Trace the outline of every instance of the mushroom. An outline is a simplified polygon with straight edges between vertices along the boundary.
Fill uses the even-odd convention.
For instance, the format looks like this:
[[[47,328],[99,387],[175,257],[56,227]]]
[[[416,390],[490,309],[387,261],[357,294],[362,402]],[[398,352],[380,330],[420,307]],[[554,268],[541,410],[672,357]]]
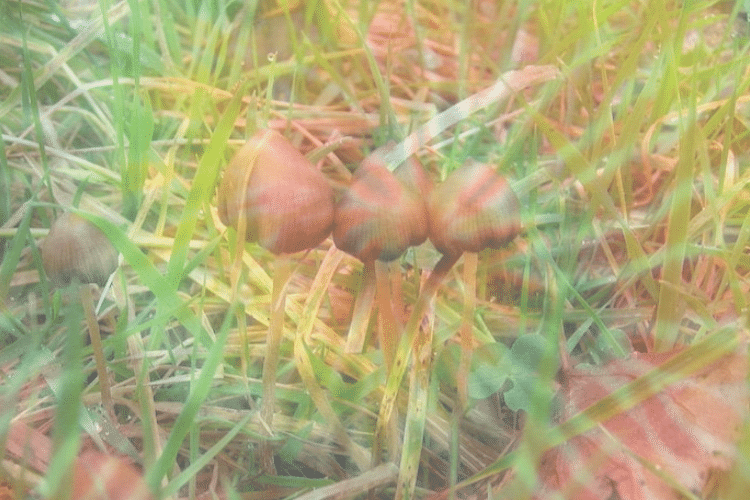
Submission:
[[[113,409],[112,399],[98,321],[94,312],[93,301],[90,285],[96,284],[102,287],[118,266],[118,253],[105,234],[95,225],[83,217],[71,212],[66,212],[55,221],[41,246],[41,256],[46,275],[57,287],[64,288],[72,284],[79,290],[81,303],[84,310],[99,380],[103,406],[111,413]]]
[[[218,192],[218,214],[223,224],[236,228],[239,241],[255,242],[275,254],[268,341],[262,376],[263,392],[261,416],[268,428],[272,428],[275,403],[275,382],[283,331],[285,304],[285,286],[291,275],[291,262],[286,255],[316,247],[330,234],[333,223],[333,191],[324,177],[285,137],[273,130],[260,130],[253,135],[235,155],[226,168]],[[269,441],[260,446],[260,457],[263,469],[270,474],[276,473]],[[242,259],[239,251],[236,259]]]
[[[380,324],[380,340],[387,367],[391,365],[402,326],[394,311],[390,285],[388,263],[402,255],[408,247],[422,244],[427,238],[428,232],[427,209],[424,201],[432,186],[422,166],[416,158],[412,157],[398,166],[392,173],[381,158],[382,150],[376,150],[364,160],[354,174],[352,183],[335,206],[333,240],[337,247],[363,262],[363,283],[355,301],[354,310],[347,340],[347,351],[352,352],[361,351],[366,333],[366,329],[374,297],[378,296]]]
[[[275,254],[289,254],[316,247],[330,234],[333,222],[333,192],[323,175],[281,134],[273,130],[261,130],[248,140],[226,167],[218,194],[218,215],[225,225],[238,228],[242,218],[246,221],[246,240],[257,243]]]
[[[423,197],[429,190],[429,182],[420,163],[414,158],[410,158],[391,172],[384,166],[376,152],[366,158],[355,172],[352,183],[335,206],[333,238],[337,247],[364,262],[377,260],[390,262],[402,255],[408,247],[422,244],[428,236],[427,211]]]
[[[430,229],[430,239],[436,248],[443,254],[453,254],[467,252],[478,252],[486,248],[501,248],[513,239],[520,231],[520,211],[519,202],[514,192],[510,188],[507,181],[486,164],[471,162],[451,173],[440,185],[433,190],[428,202]]]
[[[453,266],[466,251],[469,264],[464,266],[465,273],[476,273],[476,253],[485,248],[498,248],[512,240],[520,230],[519,202],[507,182],[488,166],[480,163],[469,163],[452,173],[432,190],[427,201],[430,240],[443,255],[425,282],[414,305],[394,358],[394,367],[389,374],[375,430],[374,461],[379,463],[385,440],[389,442],[388,430],[401,381],[405,373],[409,356],[413,351],[413,364],[417,366],[415,378],[424,377],[429,378],[432,347],[432,329],[420,329],[423,317],[440,284]],[[473,316],[473,301],[466,300],[464,310],[462,332],[462,346],[468,346],[461,365],[467,370],[471,343],[471,330],[467,320]],[[405,440],[413,439],[421,441],[421,429],[407,425]],[[425,379],[420,379],[422,386],[414,393],[419,393],[421,398],[426,398]],[[470,283],[475,283],[475,276],[471,275]],[[410,397],[410,413],[413,402]],[[417,432],[419,437],[410,434]]]
[[[466,287],[460,335],[462,347],[462,356],[457,380],[466,381],[473,341],[471,321],[475,307],[476,276],[478,263],[477,253],[486,248],[500,249],[515,238],[521,229],[519,201],[506,180],[485,163],[470,162],[450,174],[433,192],[428,202],[430,217],[430,238],[436,248],[446,255],[464,255],[464,282]],[[468,399],[466,383],[459,385],[460,408],[464,406]]]

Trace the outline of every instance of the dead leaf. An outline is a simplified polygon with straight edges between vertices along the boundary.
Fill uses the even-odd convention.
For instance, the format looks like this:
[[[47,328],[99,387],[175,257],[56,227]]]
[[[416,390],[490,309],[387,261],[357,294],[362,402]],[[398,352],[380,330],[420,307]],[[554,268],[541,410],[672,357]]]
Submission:
[[[665,390],[604,422],[597,428],[544,453],[539,468],[541,486],[535,497],[540,500],[562,492],[564,498],[575,498],[579,500],[598,500],[607,498],[669,500],[682,498],[680,492],[702,492],[714,471],[726,471],[731,467],[740,430],[747,416],[748,398],[747,376],[748,366],[746,352],[724,356],[693,376],[670,386]],[[573,415],[661,364],[677,351],[666,354],[635,354],[626,359],[614,361],[602,367],[572,369],[569,374],[568,415]]]
[[[72,500],[152,500],[153,496],[150,492],[141,474],[128,462],[124,459],[94,451],[89,451],[81,454],[76,461],[74,474]]]
[[[21,462],[26,466],[38,473],[44,473],[52,455],[52,442],[48,436],[20,421],[15,421],[11,423],[5,446],[6,458]]]

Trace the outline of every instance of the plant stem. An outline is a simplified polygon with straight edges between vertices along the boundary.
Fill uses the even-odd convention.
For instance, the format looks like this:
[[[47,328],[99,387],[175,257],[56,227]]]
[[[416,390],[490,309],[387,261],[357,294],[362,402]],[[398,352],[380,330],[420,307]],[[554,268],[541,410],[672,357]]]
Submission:
[[[362,274],[361,286],[355,298],[352,315],[345,348],[345,353],[361,353],[363,349],[367,334],[367,329],[370,320],[376,292],[375,270],[374,261],[364,263]]]
[[[456,377],[458,398],[452,413],[452,426],[454,437],[450,442],[451,449],[450,492],[454,491],[458,476],[460,439],[458,438],[461,426],[462,418],[468,404],[468,379],[473,349],[473,318],[476,301],[476,290],[478,266],[478,254],[474,252],[466,252],[464,256],[463,270],[464,292],[464,304],[461,327],[459,333],[461,347],[459,364]]]
[[[412,343],[412,360],[408,404],[404,434],[403,452],[401,457],[399,478],[396,493],[396,499],[409,499],[414,498],[428,408],[432,368],[434,328],[431,324],[416,329]],[[473,345],[471,328],[474,308],[474,300],[477,266],[477,254],[472,252],[466,254],[464,266],[464,275],[467,280],[465,284],[465,300],[461,331],[461,356],[458,369],[459,400],[454,408],[454,424],[460,429],[460,420],[468,399],[468,371]],[[444,268],[441,263],[446,264],[442,260],[435,269],[446,272],[450,267]],[[458,459],[452,464],[457,467]],[[435,290],[438,282],[434,282]],[[458,447],[458,439],[454,443]],[[425,291],[429,290],[426,283]],[[435,293],[431,292],[430,297]]]
[[[694,180],[693,175],[695,148],[695,143],[698,142],[695,123],[690,123],[687,131],[683,135],[686,139],[681,142],[681,150],[675,173],[675,186],[673,191],[669,214],[665,246],[664,260],[659,291],[654,332],[654,348],[656,352],[666,352],[672,350],[678,342],[684,307],[682,296],[683,270],[688,239],[688,227],[691,217],[691,206]]]
[[[262,378],[263,394],[260,413],[262,420],[267,428],[269,437],[273,437],[273,419],[275,408],[275,392],[276,376],[279,360],[280,345],[283,337],[285,310],[286,286],[291,274],[291,261],[285,256],[279,256],[274,263],[274,272],[271,296],[271,311],[269,323],[269,333],[267,341],[267,353],[264,361]],[[270,440],[266,440],[261,443],[260,452],[261,467],[263,472],[270,475],[276,474]]]
[[[401,267],[399,261],[394,261],[389,264],[390,276],[390,285],[392,293],[391,298],[394,312],[399,321],[398,325],[402,325],[403,321],[403,313],[406,309],[403,297],[403,275],[401,271]],[[403,330],[403,326],[401,326],[401,330]]]
[[[452,267],[459,258],[460,254],[444,255],[432,271],[418,297],[399,343],[392,368],[388,376],[376,426],[373,449],[373,460],[375,465],[380,464],[383,445],[384,440],[390,443],[395,441],[394,437],[388,435],[387,429],[391,428],[389,423],[393,416],[394,408],[400,386],[407,367],[407,361],[409,357],[424,315],[439,286]],[[394,455],[398,448],[391,451]]]
[[[109,380],[98,321],[95,314],[94,307],[94,301],[89,284],[79,284],[79,290],[80,298],[84,311],[86,321],[95,361],[97,373],[99,381],[102,399],[102,404],[110,417],[114,417],[114,409]]]
[[[379,319],[378,330],[379,334],[380,346],[383,351],[384,360],[387,371],[389,373],[394,360],[399,337],[403,328],[396,316],[391,291],[390,269],[388,264],[381,261],[375,261],[375,270]]]
[[[474,252],[466,252],[464,255],[464,267],[463,271],[464,289],[464,306],[462,314],[462,321],[459,333],[461,348],[461,353],[458,370],[457,379],[458,386],[457,388],[459,401],[457,407],[458,411],[462,413],[468,402],[468,374],[473,348],[473,317],[475,309],[476,297],[475,293],[476,289],[476,278],[478,266],[478,254]]]

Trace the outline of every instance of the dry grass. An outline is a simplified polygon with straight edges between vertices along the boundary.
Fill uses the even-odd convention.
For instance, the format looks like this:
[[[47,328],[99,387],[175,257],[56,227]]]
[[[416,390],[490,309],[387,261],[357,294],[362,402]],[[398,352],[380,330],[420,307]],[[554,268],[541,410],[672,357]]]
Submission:
[[[0,434],[7,439],[2,465],[3,485],[18,495],[54,496],[80,448],[102,448],[137,461],[160,498],[355,498],[427,497],[461,483],[457,498],[482,497],[511,467],[524,495],[532,495],[537,457],[548,447],[585,430],[572,424],[561,435],[549,430],[557,415],[553,402],[559,368],[578,362],[600,364],[633,351],[668,351],[677,345],[730,349],[747,338],[750,220],[748,24],[738,2],[599,2],[535,3],[437,0],[365,2],[329,0],[282,8],[283,2],[226,2],[154,0],[118,2],[6,2],[0,5],[0,335]],[[409,364],[404,379],[386,375],[381,349],[370,338],[363,353],[347,352],[346,339],[362,263],[334,249],[331,241],[291,260],[272,429],[260,419],[261,372],[271,311],[272,255],[254,244],[241,245],[217,217],[214,192],[222,167],[257,126],[279,129],[341,189],[366,152],[393,139],[415,153],[438,181],[470,158],[491,163],[510,179],[522,202],[523,234],[507,250],[482,252],[476,264],[462,258],[425,305],[434,363],[424,372]],[[51,287],[40,264],[39,243],[57,214],[74,206],[102,228],[123,257],[111,283],[95,295],[116,412],[103,412],[92,350],[84,341],[83,313],[75,295]],[[428,243],[409,251],[397,265],[406,317],[440,255]],[[511,363],[514,340],[529,333],[544,338],[537,367]],[[278,476],[260,475],[261,448],[270,441]],[[470,325],[473,357],[457,353],[461,325]],[[502,75],[515,91],[480,100]],[[740,466],[727,480],[730,485],[750,484]],[[742,498],[743,487],[728,486],[726,498]],[[392,405],[395,427],[383,415],[383,403]],[[750,460],[745,434],[738,464]],[[373,450],[383,465],[370,468]],[[594,425],[608,414],[592,412]]]

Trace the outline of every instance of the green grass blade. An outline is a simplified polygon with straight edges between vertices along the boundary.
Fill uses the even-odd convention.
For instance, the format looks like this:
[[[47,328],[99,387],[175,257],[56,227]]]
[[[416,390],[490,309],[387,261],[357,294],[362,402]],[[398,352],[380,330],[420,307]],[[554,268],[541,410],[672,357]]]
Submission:
[[[334,247],[330,248],[320,267],[308,294],[294,340],[294,355],[297,369],[310,396],[319,411],[331,427],[334,435],[346,448],[354,461],[361,470],[368,470],[370,463],[370,458],[363,449],[352,440],[340,420],[317,379],[310,355],[308,344],[317,317],[317,313],[333,276],[344,255]]]
[[[80,333],[80,324],[83,318],[82,308],[78,304],[70,309],[66,318],[67,340],[64,348],[63,371],[59,379],[50,382],[56,384],[57,406],[55,413],[55,428],[53,441],[54,451],[44,483],[39,488],[45,498],[67,498],[72,486],[72,466],[77,455],[80,441],[79,417],[81,406],[81,398],[84,381],[83,360],[83,337]],[[77,293],[72,293],[71,297],[76,297]]]
[[[5,141],[0,134],[0,226],[5,225],[11,214],[11,172],[7,160],[5,146]],[[2,258],[4,251],[4,245],[0,244],[0,258]],[[5,289],[0,284],[0,290]]]
[[[419,465],[421,460],[425,426],[430,388],[430,379],[432,367],[433,347],[433,329],[429,325],[420,329],[414,340],[409,394],[404,434],[404,441],[401,453],[401,458],[396,496],[397,499],[410,499],[416,496],[415,490]]]
[[[173,479],[169,483],[162,491],[163,497],[167,497],[176,496],[180,488],[195,478],[198,472],[203,468],[229,445],[237,434],[244,429],[253,416],[253,412],[247,412],[247,414],[236,424],[219,440],[210,448],[203,453],[200,457],[183,470]]]
[[[200,375],[193,381],[188,398],[184,405],[183,409],[175,421],[168,439],[161,454],[152,468],[147,472],[146,481],[153,491],[159,491],[162,478],[171,471],[175,460],[190,429],[214,382],[214,376],[224,356],[224,348],[228,336],[231,320],[234,316],[234,311],[227,311],[223,324],[200,370]]]
[[[203,208],[207,205],[213,194],[220,167],[223,163],[222,158],[229,137],[234,129],[235,121],[240,111],[244,93],[242,87],[234,95],[221,118],[202,157],[192,182],[192,185],[185,203],[182,216],[175,236],[173,249],[167,270],[167,275],[170,282],[178,284],[182,279],[190,241]]]
[[[680,325],[682,321],[681,288],[690,216],[696,143],[700,137],[698,133],[694,111],[688,119],[689,123],[682,135],[680,155],[675,174],[675,183],[669,215],[663,268],[659,293],[654,331],[654,347],[657,352],[669,351],[677,343]]]
[[[2,255],[2,261],[0,264],[0,306],[2,306],[7,298],[6,296],[9,290],[9,284],[18,266],[23,251],[27,244],[31,239],[30,226],[33,213],[32,209],[27,209],[8,247],[4,251]]]
[[[135,245],[124,231],[107,220],[82,211],[73,210],[78,214],[92,222],[102,230],[122,255],[124,259],[138,275],[140,280],[153,293],[162,309],[179,320],[191,333],[194,337],[206,347],[211,347],[212,342],[201,325],[199,320],[177,293],[175,286],[166,279],[142,251]]]

